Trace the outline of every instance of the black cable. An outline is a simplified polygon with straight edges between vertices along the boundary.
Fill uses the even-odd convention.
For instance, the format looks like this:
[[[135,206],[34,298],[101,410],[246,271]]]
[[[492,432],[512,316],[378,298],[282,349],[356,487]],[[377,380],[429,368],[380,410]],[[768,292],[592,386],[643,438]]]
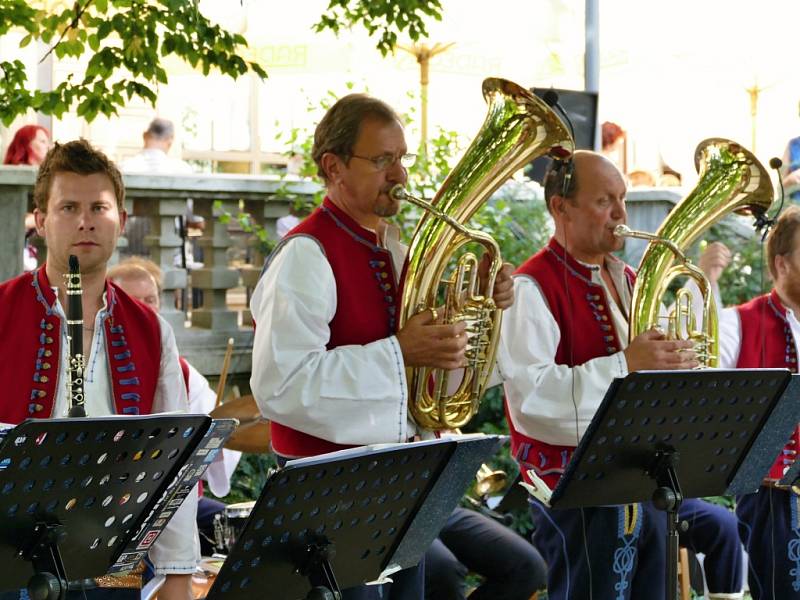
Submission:
[[[575,336],[574,327],[570,326],[569,352],[571,397],[575,418],[576,448],[580,442],[579,411],[577,405],[575,389],[575,375],[574,352]],[[591,560],[588,549],[588,539],[584,509],[580,508],[582,531],[582,538],[589,580],[589,600],[593,600],[593,578]],[[572,306],[568,275],[568,238],[565,230],[564,235],[563,261],[564,267],[564,287],[568,306]],[[558,95],[552,89],[545,93],[545,101],[550,104],[549,100],[555,99],[553,104],[564,116],[574,139],[574,131],[571,121],[558,102]],[[570,168],[565,168],[561,176],[566,183],[562,185],[561,192],[565,200],[572,177],[574,166],[570,158],[568,164]]]
[[[780,158],[774,157],[769,160],[769,166],[776,171],[780,190],[780,198],[778,208],[772,217],[768,216],[766,211],[762,214],[756,216],[756,221],[755,226],[757,232],[763,230],[760,242],[759,264],[760,290],[762,294],[765,293],[764,271],[765,255],[764,246],[768,233],[775,224],[784,207],[785,192],[780,172],[783,163]],[[761,355],[760,366],[764,367],[766,360],[765,356],[766,346],[766,339],[761,339]],[[765,322],[766,316],[766,301],[761,308],[761,320],[762,326]]]

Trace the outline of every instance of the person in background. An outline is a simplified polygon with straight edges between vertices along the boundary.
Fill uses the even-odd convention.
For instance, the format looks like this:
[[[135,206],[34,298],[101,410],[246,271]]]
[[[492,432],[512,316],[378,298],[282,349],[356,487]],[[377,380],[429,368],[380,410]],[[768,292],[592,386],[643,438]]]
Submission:
[[[39,166],[51,145],[51,137],[47,128],[37,125],[26,125],[19,129],[15,134],[8,148],[3,163],[9,165]],[[38,250],[32,241],[36,233],[33,213],[27,213],[25,217],[25,239],[23,253],[23,270],[27,272],[35,269],[38,265]]]
[[[36,235],[35,219],[33,213],[26,213],[24,225],[25,229],[25,240],[23,254],[23,271],[28,272],[36,269],[38,265],[38,249],[34,244],[32,240]]]
[[[191,166],[183,160],[169,156],[170,150],[174,142],[175,130],[173,123],[167,119],[155,118],[151,122],[143,134],[143,148],[139,153],[122,161],[120,167],[122,173],[156,175],[185,175],[193,173]],[[121,256],[145,256],[149,254],[149,249],[144,243],[145,238],[150,232],[150,219],[146,217],[130,215],[126,232],[126,237],[128,245],[120,250]]]
[[[543,559],[534,546],[508,527],[489,517],[476,511],[461,507],[456,507],[440,532],[425,554],[425,588],[426,598],[438,600],[463,600],[467,599],[466,578],[470,571],[482,577],[482,583],[468,595],[470,600],[528,600],[535,598],[535,594],[547,586],[547,567]]]
[[[143,149],[137,154],[121,162],[121,170],[126,173],[165,174],[192,174],[192,167],[183,160],[171,157],[168,155],[174,141],[175,135],[174,124],[169,120],[162,118],[155,118],[150,123],[147,129],[143,134]]]
[[[278,239],[282,239],[284,237],[305,218],[309,215],[310,211],[307,205],[299,202],[295,202],[290,205],[289,214],[279,218],[276,222],[276,232]]]
[[[788,140],[782,159],[783,164],[781,170],[782,183],[793,202],[800,202],[800,136]]]
[[[162,276],[160,268],[152,261],[138,257],[131,257],[124,260],[108,270],[108,278],[130,295],[144,304],[157,313],[160,308],[160,301]],[[212,390],[207,379],[182,357],[180,360],[189,400],[189,413],[208,414],[216,407],[216,392]],[[210,490],[216,497],[225,497],[230,491],[230,479],[241,457],[241,452],[224,449],[209,466],[203,478],[208,484]],[[203,555],[211,555],[213,551],[213,517],[224,510],[226,504],[201,495],[198,502],[197,522],[201,538],[201,548]]]
[[[626,141],[626,133],[619,125],[613,122],[607,121],[602,123],[601,128],[601,140],[602,154],[616,165],[623,173],[627,172]]]
[[[10,165],[22,165],[37,166],[41,164],[51,145],[51,137],[47,128],[37,125],[27,125],[20,128],[15,134],[10,144],[7,149],[3,164]]]

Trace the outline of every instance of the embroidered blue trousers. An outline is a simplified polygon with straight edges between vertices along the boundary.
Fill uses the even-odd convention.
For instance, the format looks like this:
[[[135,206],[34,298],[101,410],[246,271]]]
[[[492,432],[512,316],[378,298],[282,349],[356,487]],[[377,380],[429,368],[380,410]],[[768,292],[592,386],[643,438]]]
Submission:
[[[650,502],[624,506],[560,510],[552,510],[532,499],[531,510],[535,527],[534,544],[548,563],[548,600],[628,600],[663,600],[665,584],[665,559],[666,519],[664,513],[656,510]]]
[[[762,486],[757,494],[742,495],[738,498],[736,512],[739,519],[739,527],[741,538],[749,555],[748,580],[751,594],[754,600],[800,600],[800,525],[798,519],[798,510],[800,506],[800,497],[791,491]]]

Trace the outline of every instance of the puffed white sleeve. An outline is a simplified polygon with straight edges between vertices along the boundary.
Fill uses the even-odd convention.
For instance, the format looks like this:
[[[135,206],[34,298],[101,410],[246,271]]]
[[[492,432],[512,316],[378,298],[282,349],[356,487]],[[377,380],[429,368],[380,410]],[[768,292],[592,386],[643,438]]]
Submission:
[[[196,489],[190,492],[180,507],[175,513],[149,551],[149,556],[157,574],[182,574],[193,573],[200,556],[200,546],[196,522],[198,494]],[[153,413],[178,411],[187,412],[188,406],[186,388],[178,357],[178,352],[173,329],[159,316],[161,328],[161,358],[159,378],[154,400]]]
[[[627,375],[627,365],[623,352],[593,359],[574,367],[556,363],[556,355],[561,337],[560,330],[536,281],[526,276],[518,276],[514,278],[515,300],[513,306],[506,310],[503,317],[501,339],[498,351],[498,367],[505,381],[506,400],[513,425],[517,431],[550,444],[575,445],[587,427],[613,379]]]
[[[719,368],[735,368],[737,364],[739,357],[741,341],[741,325],[738,311],[734,308],[726,308],[721,311],[719,323]]]
[[[253,293],[250,306],[256,325],[253,347],[251,387],[258,406],[265,417],[292,428],[335,443],[356,445],[405,441],[408,435],[407,412],[408,395],[402,354],[397,338],[393,336],[363,345],[346,345],[327,350],[330,337],[329,323],[336,313],[337,304],[334,274],[319,244],[307,235],[289,238],[272,259]]]

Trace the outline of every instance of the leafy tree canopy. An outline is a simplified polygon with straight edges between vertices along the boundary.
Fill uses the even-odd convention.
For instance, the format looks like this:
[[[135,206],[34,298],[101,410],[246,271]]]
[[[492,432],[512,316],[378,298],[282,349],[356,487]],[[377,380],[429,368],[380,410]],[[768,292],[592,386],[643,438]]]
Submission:
[[[424,22],[426,18],[441,20],[442,9],[440,0],[330,0],[327,11],[314,27],[315,31],[330,30],[337,34],[343,29],[349,29],[356,26],[363,26],[371,36],[379,35],[377,46],[384,56],[393,50],[398,41],[398,33],[405,32],[414,42],[428,34]]]
[[[35,90],[29,84],[24,64],[19,60],[0,60],[0,121],[7,126],[18,116],[32,110],[58,117],[75,108],[78,115],[91,122],[99,113],[110,117],[128,101],[138,97],[155,104],[157,85],[169,81],[162,61],[171,54],[207,74],[213,69],[235,78],[250,72],[266,79],[267,73],[256,61],[245,60],[247,41],[243,36],[229,32],[212,23],[199,12],[197,0],[78,0],[73,3],[66,0],[0,0],[0,37],[14,31],[23,32],[21,47],[39,40],[50,47],[45,56],[51,53],[58,58],[89,58],[84,75],[72,75],[49,91]],[[440,0],[331,0],[326,12],[314,27],[316,31],[331,30],[338,33],[341,29],[361,25],[372,35],[379,35],[378,47],[385,55],[396,42],[398,33],[405,32],[414,40],[427,33],[422,20],[427,17],[441,18]]]

